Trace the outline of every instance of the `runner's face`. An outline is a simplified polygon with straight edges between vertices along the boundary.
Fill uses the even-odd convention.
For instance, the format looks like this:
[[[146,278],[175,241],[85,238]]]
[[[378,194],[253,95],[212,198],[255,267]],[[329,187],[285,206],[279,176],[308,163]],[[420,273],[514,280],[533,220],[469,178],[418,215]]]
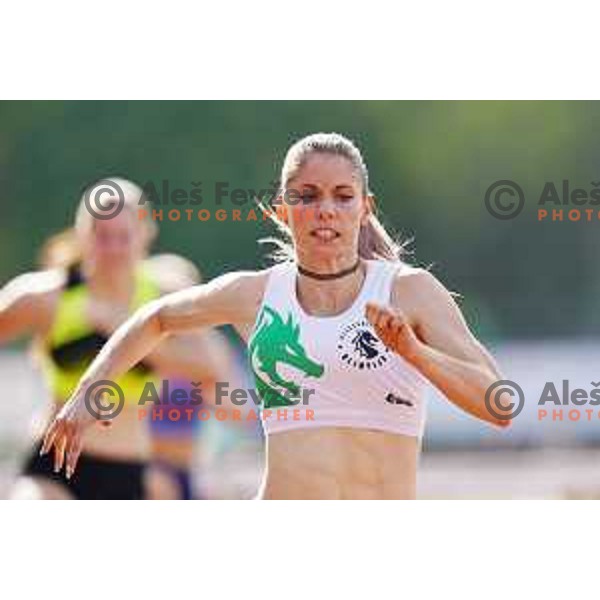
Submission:
[[[133,217],[130,210],[124,210],[115,217],[107,220],[94,220],[86,245],[87,253],[100,268],[118,269],[122,267],[131,267],[141,256],[143,246],[142,242],[141,227]]]
[[[367,216],[367,197],[363,194],[362,185],[349,160],[343,157],[329,154],[313,154],[306,161],[293,180],[288,183],[287,190],[293,190],[284,201],[283,215],[291,229],[298,253],[327,258],[341,255],[355,258],[358,251],[358,238],[361,224]]]

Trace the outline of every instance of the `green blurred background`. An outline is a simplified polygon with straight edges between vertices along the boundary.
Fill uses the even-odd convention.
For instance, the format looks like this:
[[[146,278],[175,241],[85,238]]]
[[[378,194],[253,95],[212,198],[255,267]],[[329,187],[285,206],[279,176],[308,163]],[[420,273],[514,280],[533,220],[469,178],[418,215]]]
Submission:
[[[433,265],[434,272],[449,288],[464,295],[461,305],[472,328],[486,340],[594,336],[600,332],[600,272],[596,267],[599,222],[537,222],[537,199],[546,181],[570,180],[573,187],[591,188],[591,181],[600,179],[597,163],[600,145],[594,126],[600,116],[600,102],[352,102],[183,101],[45,102],[0,102],[0,181],[1,191],[0,284],[35,265],[36,255],[44,238],[70,224],[82,187],[93,179],[119,174],[139,182],[169,180],[171,188],[190,189],[192,181],[203,181],[203,208],[217,209],[211,192],[216,181],[228,181],[231,188],[264,188],[276,177],[287,148],[297,138],[316,131],[339,131],[354,140],[362,150],[370,170],[371,185],[385,216],[385,223],[405,238],[414,238],[412,260],[420,265]],[[212,220],[163,222],[156,250],[178,252],[194,260],[208,279],[228,269],[250,268],[266,264],[256,240],[272,232],[270,224]],[[522,214],[512,221],[494,220],[482,202],[487,186],[500,179],[515,180],[524,190],[527,200]]]

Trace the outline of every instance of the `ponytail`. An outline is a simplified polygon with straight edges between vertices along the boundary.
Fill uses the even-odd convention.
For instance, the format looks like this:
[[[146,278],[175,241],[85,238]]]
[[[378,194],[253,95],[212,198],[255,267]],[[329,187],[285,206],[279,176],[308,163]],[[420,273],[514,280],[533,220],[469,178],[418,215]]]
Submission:
[[[358,243],[358,253],[361,258],[368,260],[375,260],[396,261],[401,262],[407,251],[405,247],[408,242],[401,243],[394,240],[373,212],[368,217],[366,223],[361,226]]]
[[[77,236],[75,229],[71,227],[60,232],[52,236],[45,241],[41,249],[39,256],[39,262],[41,267],[45,269],[60,268],[69,268],[81,261],[81,251]]]

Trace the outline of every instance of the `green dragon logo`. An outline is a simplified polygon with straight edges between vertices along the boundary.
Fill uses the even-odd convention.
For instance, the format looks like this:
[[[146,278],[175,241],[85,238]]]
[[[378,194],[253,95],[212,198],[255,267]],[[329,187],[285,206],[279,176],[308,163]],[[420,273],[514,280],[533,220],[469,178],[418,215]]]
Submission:
[[[265,305],[259,317],[256,332],[249,346],[250,359],[258,391],[266,409],[275,406],[288,406],[294,404],[289,398],[292,396],[297,398],[300,391],[300,386],[281,377],[277,371],[277,363],[284,363],[302,371],[307,376],[321,378],[324,372],[324,366],[310,359],[299,339],[299,325],[294,323],[290,313],[285,322],[279,313],[270,307]]]

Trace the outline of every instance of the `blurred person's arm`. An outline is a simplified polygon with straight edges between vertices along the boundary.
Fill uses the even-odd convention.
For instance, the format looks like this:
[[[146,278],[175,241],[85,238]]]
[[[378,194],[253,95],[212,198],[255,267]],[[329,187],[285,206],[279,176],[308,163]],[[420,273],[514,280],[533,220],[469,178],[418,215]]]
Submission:
[[[147,362],[157,370],[166,374],[170,377],[187,378],[191,380],[219,380],[225,377],[224,373],[227,357],[220,343],[221,339],[216,339],[213,331],[206,329],[197,332],[176,334],[163,340],[156,349],[146,357]]]
[[[218,378],[222,369],[221,365],[224,357],[220,351],[219,346],[211,347],[214,336],[210,329],[205,328],[194,331],[177,333],[164,337],[156,347],[144,359],[155,371],[160,372],[169,377],[185,378],[192,381]],[[105,303],[93,300],[93,311],[95,324],[104,335],[110,337],[130,316],[126,307],[119,307],[109,302]],[[161,291],[165,296],[176,291],[161,285]]]
[[[381,307],[368,309],[367,314],[382,341],[404,358],[420,372],[452,402],[470,414],[485,421],[503,427],[510,424],[510,419],[498,419],[485,405],[485,393],[492,384],[503,378],[497,365],[489,353],[470,331],[459,308],[448,290],[428,271],[421,270],[413,274],[397,278],[392,299],[392,311]],[[502,414],[507,411],[493,398],[496,412]]]
[[[193,380],[219,380],[226,377],[225,370],[228,363],[228,357],[219,337],[210,329],[205,328],[194,331],[177,333],[169,336],[160,343],[157,348],[146,357],[147,362],[158,370],[167,374],[171,377],[184,377]],[[173,293],[194,287],[194,281],[177,272],[171,273],[165,269],[158,268],[154,271],[163,295]]]
[[[115,380],[143,359],[170,335],[179,334],[193,329],[228,324],[244,326],[253,321],[262,296],[264,279],[259,273],[243,272],[223,275],[208,283],[167,295],[140,308],[133,316],[120,326],[99,353],[81,379],[69,400],[55,418],[46,433],[42,452],[48,452],[53,446],[55,467],[61,470],[67,455],[67,473],[71,474],[76,464],[81,448],[83,431],[96,420],[85,407],[85,395],[91,385],[100,380]]]
[[[56,294],[63,283],[63,277],[58,271],[42,271],[23,274],[13,279],[0,289],[0,344],[9,342],[24,336],[39,334],[46,330],[51,322],[56,299]]]

